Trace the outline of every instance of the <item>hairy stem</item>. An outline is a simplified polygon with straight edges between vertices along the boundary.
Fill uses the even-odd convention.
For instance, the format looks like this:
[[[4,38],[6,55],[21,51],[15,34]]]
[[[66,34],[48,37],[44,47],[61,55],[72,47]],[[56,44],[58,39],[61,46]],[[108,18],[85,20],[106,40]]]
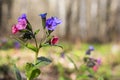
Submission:
[[[36,37],[34,35],[34,40],[36,45],[37,51],[35,54],[35,59],[34,64],[36,64],[39,51],[39,48]]]
[[[35,57],[34,64],[36,64],[38,55],[38,51],[36,54],[35,52]]]

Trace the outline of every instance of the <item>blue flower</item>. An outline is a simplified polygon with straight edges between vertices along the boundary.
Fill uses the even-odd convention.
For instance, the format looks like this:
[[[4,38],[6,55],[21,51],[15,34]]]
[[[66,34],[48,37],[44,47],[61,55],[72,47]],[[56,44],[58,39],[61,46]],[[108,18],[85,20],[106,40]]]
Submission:
[[[27,14],[22,14],[18,19],[18,23],[20,19],[24,19],[27,20],[26,15]]]
[[[89,46],[89,50],[92,51],[94,50],[94,47],[93,46]]]
[[[43,14],[38,15],[41,16],[42,19],[45,19],[47,15],[47,13],[43,13]]]
[[[58,27],[56,26],[62,22],[62,21],[56,17],[50,17],[52,18],[48,18],[46,21],[46,27],[48,30],[52,30],[52,31],[56,29],[54,28]]]
[[[16,41],[14,43],[14,47],[17,49],[21,48],[20,47],[20,43]]]
[[[61,58],[64,58],[65,56],[65,52],[63,52],[60,54]]]
[[[89,48],[86,52],[86,55],[90,55],[91,53],[92,50],[93,52],[94,48],[93,46],[89,46]]]

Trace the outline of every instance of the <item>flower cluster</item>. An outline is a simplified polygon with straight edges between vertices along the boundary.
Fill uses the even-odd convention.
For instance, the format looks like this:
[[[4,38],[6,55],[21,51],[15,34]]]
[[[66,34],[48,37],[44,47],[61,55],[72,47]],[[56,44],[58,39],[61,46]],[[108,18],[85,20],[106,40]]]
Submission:
[[[22,16],[18,18],[18,23],[14,25],[13,24],[12,31],[13,35],[14,34],[18,32],[19,31],[26,29],[27,25],[27,20],[26,22],[27,18],[26,20],[26,14],[22,14]]]
[[[58,24],[61,24],[61,20],[56,17],[51,17],[47,19],[47,17],[46,19],[47,13],[43,13],[43,14],[38,15],[41,16],[42,22],[42,26],[44,30],[45,34],[45,38],[44,36],[45,39],[42,39],[38,41],[36,38],[36,35],[39,33],[40,29],[38,29],[34,31],[33,32],[32,26],[28,20],[26,14],[22,14],[18,19],[17,24],[13,25],[12,28],[12,33],[15,34],[19,32],[20,33],[20,37],[18,34],[17,38],[14,39],[18,40],[21,43],[26,47],[31,50],[35,52],[35,58],[34,63],[26,63],[25,69],[25,73],[27,78],[27,80],[33,80],[33,79],[38,77],[39,76],[41,71],[40,71],[39,67],[41,67],[43,65],[47,65],[52,62],[51,61],[51,60],[47,58],[42,56],[40,57],[38,57],[39,52],[40,48],[47,46],[56,46],[61,47],[61,46],[57,44],[59,39],[59,38],[55,36],[51,36],[51,34],[56,28]],[[28,40],[31,40],[32,38],[33,40],[35,44],[35,45],[30,43]],[[15,70],[17,70],[16,73],[18,73],[18,71],[15,66]],[[16,79],[19,80],[23,80],[21,79]],[[15,74],[18,76],[21,76],[19,75]]]
[[[51,31],[54,31],[56,29],[57,25],[61,23],[61,20],[56,17],[51,17],[47,19],[47,21],[46,18],[47,13],[43,13],[45,14],[40,14],[41,18],[47,22],[45,24],[47,29]]]
[[[89,55],[87,57],[84,57],[84,61],[87,66],[91,68],[96,72],[98,69],[101,63],[101,59],[95,59],[90,57],[89,54],[90,56],[91,55],[91,51],[94,51],[94,47],[92,46],[91,45],[87,51],[86,50],[86,55]]]
[[[28,39],[26,40],[33,38],[34,38],[34,34],[32,30],[31,25],[27,19],[27,18],[26,14],[22,14],[18,19],[18,20],[17,24],[13,25],[12,28],[12,33],[15,34],[18,32],[22,33],[22,34],[21,38],[24,39]],[[41,16],[43,28],[48,30],[47,31],[46,33],[49,33],[46,35],[49,35],[56,29],[57,25],[61,23],[62,21],[56,17],[51,17],[47,19],[46,20],[47,13],[43,13],[43,14],[38,15]],[[55,37],[55,36],[50,39],[52,40],[49,40],[49,42],[51,45],[55,45],[58,41],[58,37]]]
[[[46,26],[48,30],[55,30],[56,26],[61,23],[61,19],[60,21],[57,17],[50,17],[52,18],[48,18],[46,21]]]

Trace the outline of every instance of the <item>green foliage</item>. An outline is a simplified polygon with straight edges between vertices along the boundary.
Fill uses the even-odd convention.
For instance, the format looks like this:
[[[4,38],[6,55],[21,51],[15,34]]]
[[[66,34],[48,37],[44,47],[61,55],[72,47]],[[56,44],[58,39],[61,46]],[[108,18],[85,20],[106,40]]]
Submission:
[[[97,79],[100,80],[104,80],[103,76],[101,76]]]
[[[36,47],[29,43],[28,42],[25,46],[31,50],[35,52],[38,52],[38,49]]]
[[[83,74],[87,69],[86,65],[82,65],[79,67],[79,72],[80,70]]]
[[[50,64],[52,61],[49,59],[45,57],[41,57],[43,56],[39,57],[38,56],[37,61],[35,65],[36,67],[40,67]]]
[[[37,29],[34,33],[34,35],[37,35],[39,33],[40,29]]]
[[[47,47],[51,45],[48,43],[43,44],[41,46],[43,47]]]
[[[87,68],[87,70],[89,73],[89,74],[93,76],[94,74],[94,72],[92,68]]]
[[[75,80],[82,80],[85,79],[83,80],[89,79],[88,76],[83,74],[84,75],[77,75],[77,79]]]
[[[63,49],[63,46],[59,45],[52,45],[54,46],[61,47],[59,48]]]
[[[75,63],[71,57],[67,56],[67,57],[70,61],[71,62],[73,63],[76,70],[78,71],[78,69]]]
[[[49,43],[46,43],[41,45],[42,47],[46,47],[52,46],[61,47],[59,48],[63,49],[63,46],[59,45],[55,44],[57,45],[50,45]]]
[[[25,69],[26,75],[29,80],[33,80],[33,79],[38,77],[40,75],[41,71],[37,68],[36,68],[34,64],[30,63],[27,63],[25,67]]]
[[[27,21],[27,29],[31,31],[32,31],[32,26],[28,20]]]
[[[37,60],[36,64],[31,63],[27,63],[25,67],[25,69],[26,75],[29,80],[33,80],[33,79],[38,77],[40,75],[41,71],[40,72],[39,67],[47,65],[51,63],[52,61],[50,59],[43,57],[38,57]]]
[[[63,48],[62,47],[58,45],[54,45],[57,43],[58,39],[58,37],[55,41],[54,38],[54,37],[50,35],[54,30],[50,30],[48,29],[47,31],[46,26],[46,17],[47,13],[43,13],[45,14],[40,14],[40,15],[42,19],[42,25],[45,33],[45,37],[44,38],[46,39],[42,39],[39,41],[37,40],[36,35],[39,33],[40,29],[38,29],[34,32],[32,28],[32,26],[28,20],[26,16],[26,14],[22,14],[22,16],[18,18],[22,20],[17,21],[19,22],[16,24],[21,26],[19,27],[20,26],[16,27],[16,25],[12,26],[12,33],[15,34],[18,32],[20,33],[19,37],[18,38],[14,38],[17,40],[26,47],[31,50],[35,52],[35,55],[34,64],[32,63],[26,63],[25,69],[25,73],[27,78],[27,80],[33,80],[33,79],[38,77],[39,76],[41,72],[39,68],[39,67],[47,65],[51,63],[52,61],[50,59],[43,57],[38,57],[39,51],[42,47],[50,46],[54,46],[53,45]],[[61,21],[61,20],[55,18],[55,20],[53,20],[53,22],[50,24],[48,24],[52,27],[56,28],[56,26],[62,22],[60,22],[59,23],[55,21]],[[29,42],[28,41],[33,39],[34,40],[35,46],[33,45]],[[16,73],[18,76],[19,77],[18,73],[16,71]],[[54,21],[54,24],[57,24],[55,25],[53,25],[53,24]],[[24,24],[23,26],[23,22],[24,20]],[[53,42],[51,41],[52,39],[53,41]],[[22,24],[19,24],[20,23]]]
[[[16,80],[22,80],[22,78],[20,72],[15,64],[14,65],[14,71],[16,78]]]
[[[38,69],[36,68],[32,70],[31,75],[29,80],[33,80],[33,79],[38,77],[40,75],[41,71]]]

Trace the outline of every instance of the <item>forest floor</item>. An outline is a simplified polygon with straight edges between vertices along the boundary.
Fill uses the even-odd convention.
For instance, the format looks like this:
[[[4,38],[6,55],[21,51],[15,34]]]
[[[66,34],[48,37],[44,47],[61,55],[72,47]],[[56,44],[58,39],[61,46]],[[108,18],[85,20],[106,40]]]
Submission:
[[[83,62],[83,58],[85,55],[85,53],[88,48],[90,44],[82,44],[71,46],[71,44],[65,44],[65,43],[63,44],[64,48],[64,58],[61,54],[63,53],[63,50],[61,48],[51,47],[52,48],[47,47],[40,50],[39,55],[40,56],[44,56],[49,58],[52,59],[53,62],[50,65],[43,67],[40,68],[42,73],[40,75],[38,80],[71,80],[75,80],[76,75],[73,63],[69,61],[65,55],[67,55],[72,58],[75,62],[78,68]],[[120,46],[117,44],[101,44],[103,45],[97,44],[93,44],[95,51],[92,52],[92,56],[91,57],[97,58],[101,58],[102,62],[102,64],[99,69],[97,73],[99,75],[103,75],[104,72],[104,79],[109,80],[120,80],[120,68],[119,70],[120,64]],[[12,72],[12,67],[11,63],[16,63],[16,64],[19,68],[21,72],[23,78],[25,78],[24,69],[25,63],[28,62],[33,62],[34,60],[34,52],[31,51],[26,48],[19,49],[15,49],[11,48],[13,49],[1,49],[0,52],[0,68],[4,65],[8,65],[11,69]],[[1,70],[0,72],[0,78],[3,78],[4,76]],[[6,80],[4,79],[0,79],[1,80]],[[8,80],[10,80],[9,78]]]

